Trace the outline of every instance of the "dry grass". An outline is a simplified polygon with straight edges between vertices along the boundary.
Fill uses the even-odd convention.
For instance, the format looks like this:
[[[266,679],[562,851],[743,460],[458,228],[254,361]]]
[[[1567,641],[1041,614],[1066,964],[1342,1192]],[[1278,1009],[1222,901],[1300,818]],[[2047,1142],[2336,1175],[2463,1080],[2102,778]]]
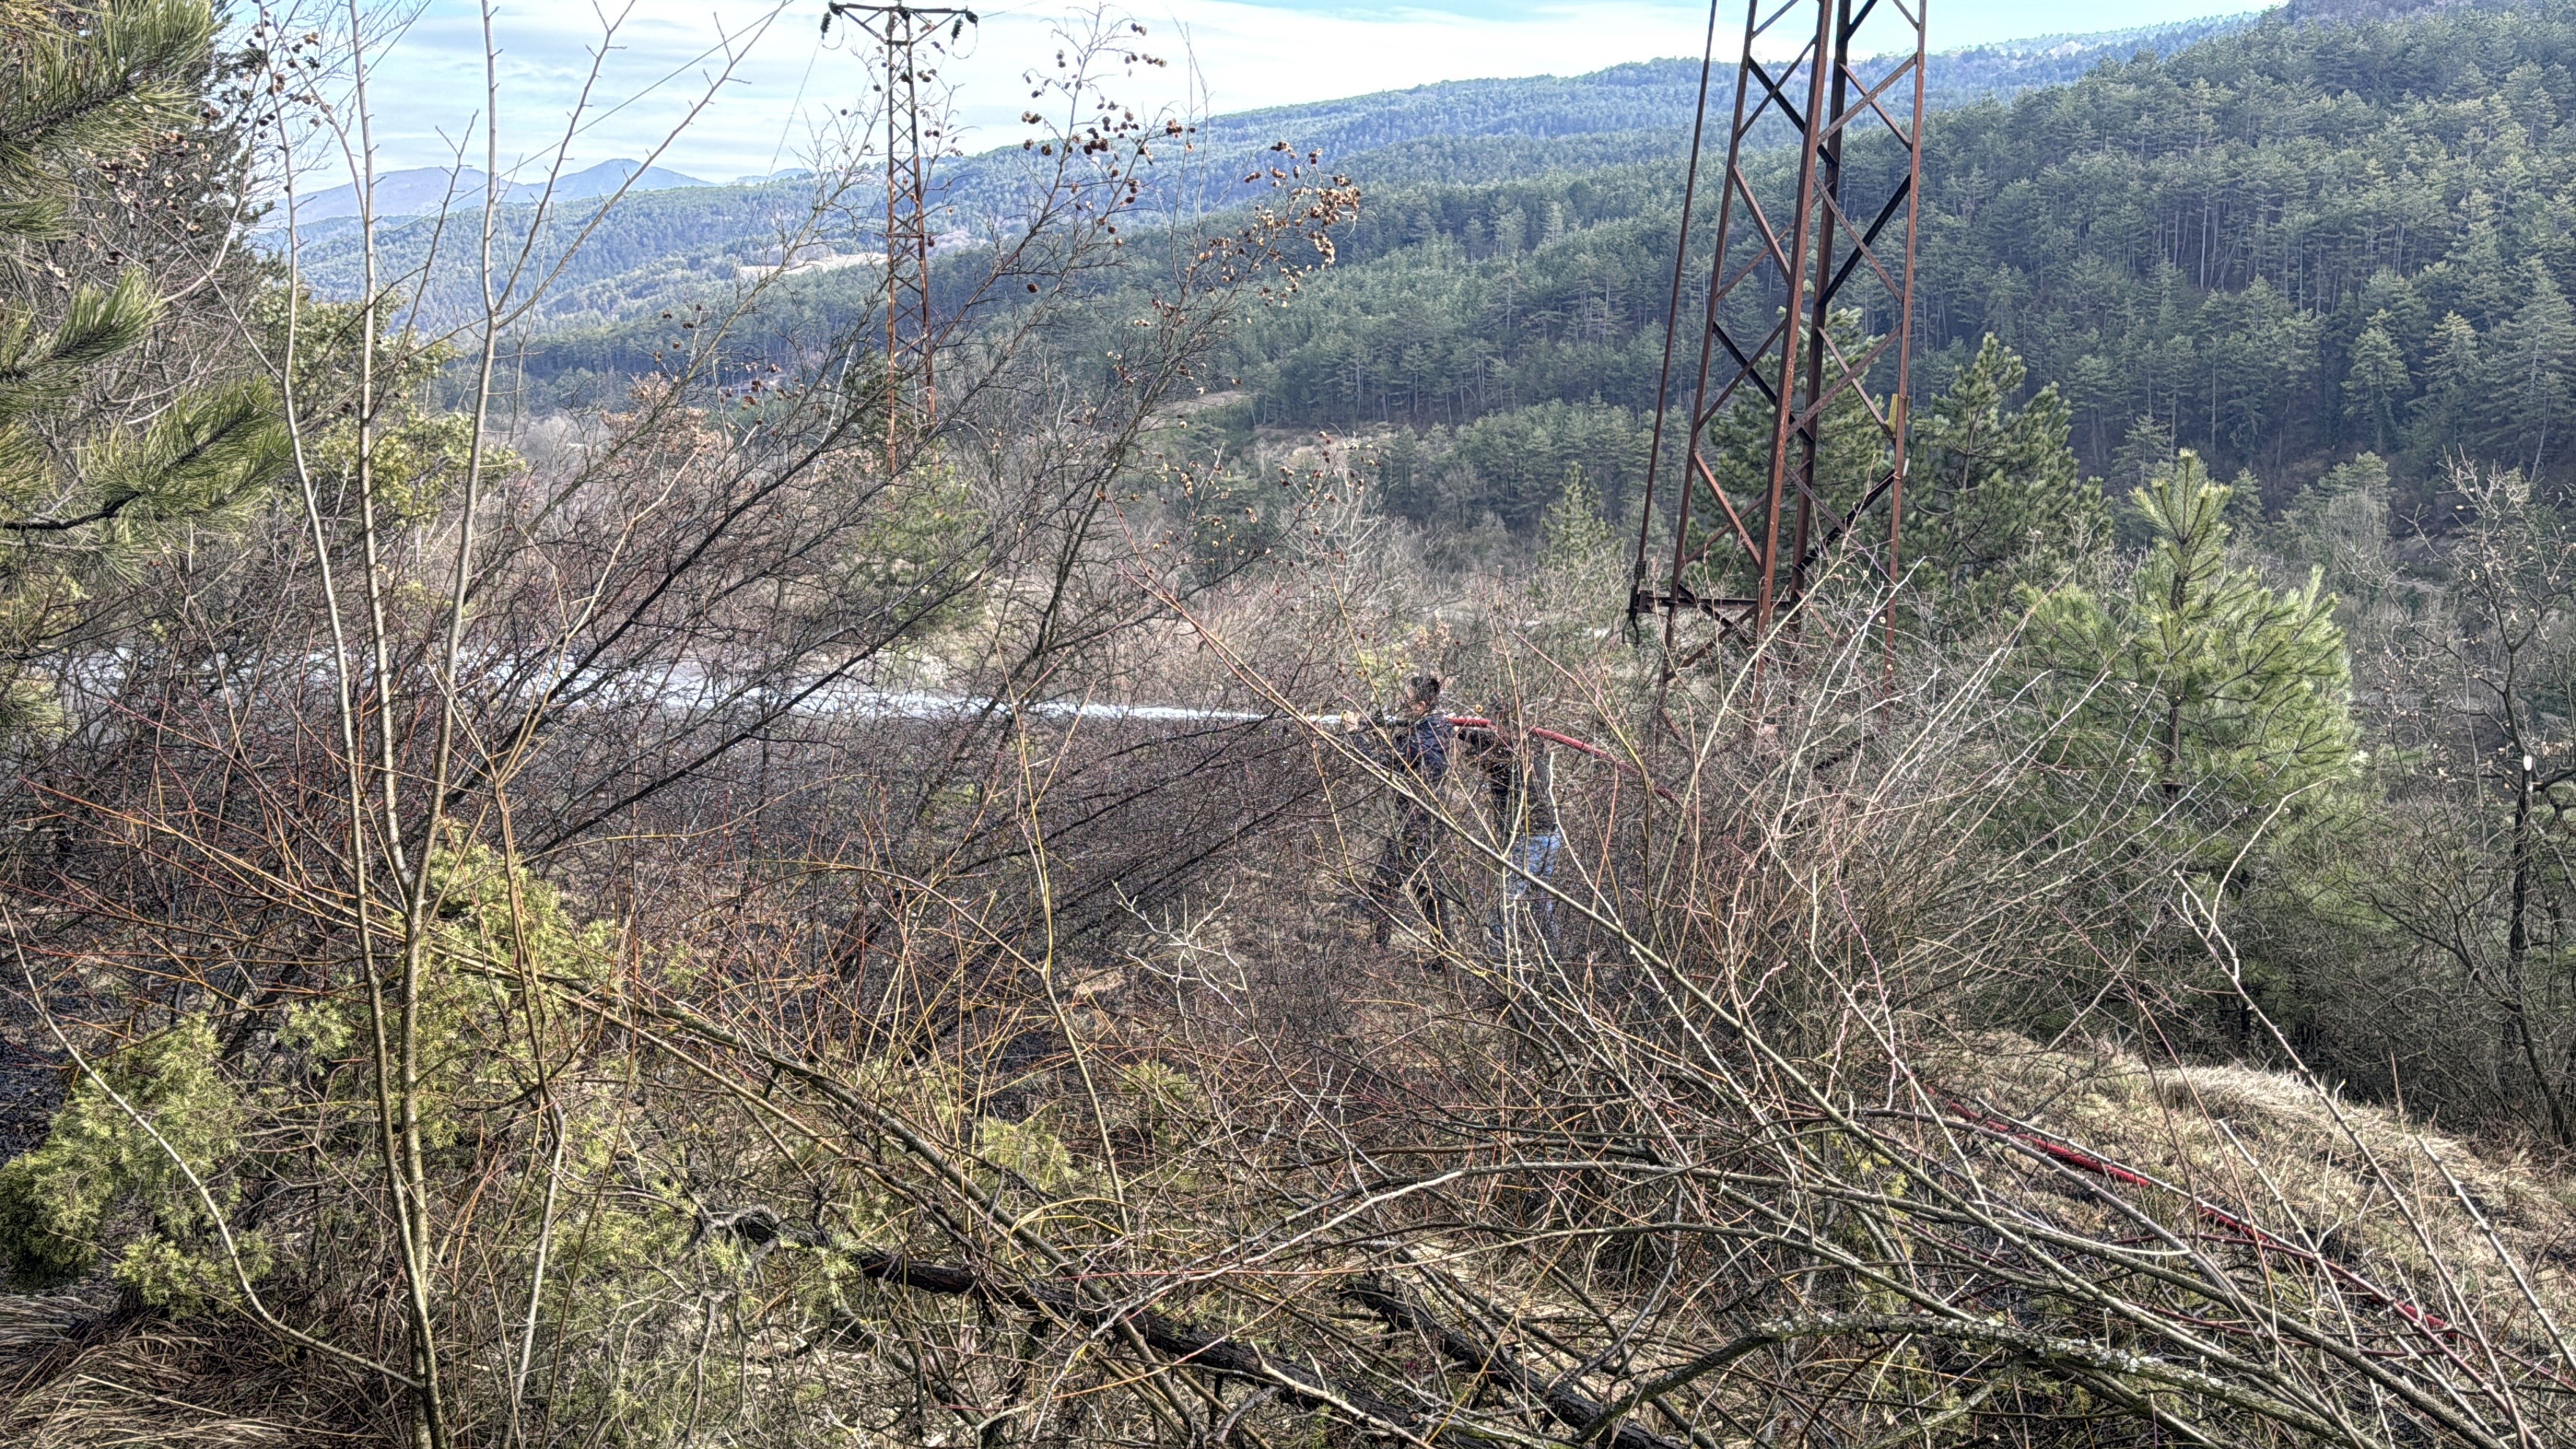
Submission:
[[[2576,1324],[2576,1181],[2530,1153],[2484,1148],[2419,1127],[2392,1109],[2342,1100],[2296,1075],[2237,1066],[2154,1064],[2118,1048],[2048,1049],[2006,1033],[1984,1035],[1933,1069],[1954,1092],[2104,1161],[2154,1180],[2161,1188],[2141,1190],[2077,1169],[2072,1175],[2025,1155],[2015,1157],[2022,1181],[2067,1197],[2112,1190],[2178,1235],[2231,1251],[2251,1251],[2216,1215],[2239,1219],[2296,1251],[2265,1255],[2279,1285],[2366,1301],[2365,1282],[2448,1322],[2477,1324],[2554,1355],[2557,1326]],[[2098,1201],[2077,1215],[2108,1232],[2117,1214]],[[2365,1314],[2390,1308],[2357,1300],[2350,1311]],[[2334,1268],[2298,1262],[2303,1252]]]
[[[388,1436],[383,1404],[370,1403],[336,1371],[279,1350],[271,1340],[231,1322],[114,1318],[112,1308],[81,1297],[0,1296],[0,1441],[20,1449],[114,1449],[118,1446],[201,1446],[205,1448],[383,1442]]]

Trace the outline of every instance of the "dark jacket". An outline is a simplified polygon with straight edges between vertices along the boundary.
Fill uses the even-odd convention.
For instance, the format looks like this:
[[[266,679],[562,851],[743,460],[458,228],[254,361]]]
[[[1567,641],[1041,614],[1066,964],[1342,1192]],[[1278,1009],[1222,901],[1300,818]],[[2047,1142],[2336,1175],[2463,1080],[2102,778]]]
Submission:
[[[1425,787],[1437,787],[1445,778],[1450,764],[1455,728],[1448,716],[1435,710],[1417,721],[1386,726],[1374,731],[1363,731],[1357,738],[1359,749],[1380,763],[1416,777]]]
[[[1552,794],[1551,759],[1545,747],[1533,738],[1511,736],[1491,728],[1458,729],[1456,738],[1468,748],[1470,761],[1482,774],[1499,830],[1506,840],[1554,833],[1559,829]]]

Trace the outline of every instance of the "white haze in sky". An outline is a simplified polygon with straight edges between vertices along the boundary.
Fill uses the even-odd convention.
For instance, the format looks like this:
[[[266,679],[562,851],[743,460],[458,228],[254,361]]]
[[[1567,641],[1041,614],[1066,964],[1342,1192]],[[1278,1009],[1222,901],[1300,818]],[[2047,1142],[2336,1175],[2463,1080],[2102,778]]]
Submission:
[[[500,58],[502,170],[552,155],[587,84],[591,91],[568,146],[571,169],[615,158],[646,159],[702,100],[698,114],[657,163],[713,182],[804,164],[837,107],[859,105],[867,79],[863,53],[851,51],[845,22],[820,43],[821,0],[599,0],[498,0],[493,17]],[[1125,10],[1149,31],[1136,45],[1170,64],[1139,68],[1115,92],[1138,110],[1197,103],[1211,112],[1239,111],[1465,78],[1580,73],[1627,61],[1700,53],[1709,21],[1706,6],[1669,0],[1610,0],[1582,5],[1501,0],[1436,0],[1409,6],[1310,0],[1143,0]],[[385,37],[371,63],[370,109],[379,171],[483,159],[483,19],[472,0],[413,0],[407,25]],[[981,19],[944,73],[958,88],[961,148],[974,151],[1017,141],[1028,89],[1015,83],[1028,69],[1051,70],[1064,33],[1083,29],[1091,11],[1054,0],[1019,0],[976,9]],[[2035,0],[1929,0],[1935,50],[2072,30],[2099,31],[2242,11],[2246,0],[2100,0],[2077,11]],[[339,154],[315,153],[310,185],[346,180],[347,164]],[[621,20],[593,81],[606,16]],[[1736,0],[1727,0],[1721,35],[1743,25]]]

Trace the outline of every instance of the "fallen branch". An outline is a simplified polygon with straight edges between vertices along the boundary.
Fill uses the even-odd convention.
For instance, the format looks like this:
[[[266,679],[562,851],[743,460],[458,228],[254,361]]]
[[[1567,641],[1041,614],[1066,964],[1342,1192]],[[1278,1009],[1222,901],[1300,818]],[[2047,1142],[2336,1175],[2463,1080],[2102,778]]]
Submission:
[[[1603,1406],[1568,1383],[1551,1383],[1518,1361],[1509,1349],[1437,1321],[1386,1285],[1363,1282],[1345,1289],[1345,1296],[1399,1330],[1418,1332],[1429,1338],[1446,1357],[1463,1368],[1502,1381],[1523,1396],[1542,1405],[1560,1424],[1579,1433],[1592,1429],[1603,1418]],[[1681,1443],[1655,1434],[1632,1422],[1622,1422],[1610,1439],[1614,1449],[1686,1449]]]
[[[1365,1425],[1420,1443],[1420,1430],[1432,1427],[1433,1416],[1391,1403],[1366,1391],[1339,1384],[1311,1370],[1281,1360],[1248,1343],[1185,1326],[1148,1309],[1088,1304],[1069,1286],[1039,1282],[1017,1283],[998,1281],[961,1267],[920,1262],[897,1254],[864,1254],[855,1265],[860,1275],[918,1291],[974,1298],[1006,1309],[1092,1328],[1130,1327],[1147,1347],[1170,1358],[1176,1366],[1267,1385],[1301,1406],[1339,1412]],[[1444,1414],[1439,1422],[1455,1426]]]

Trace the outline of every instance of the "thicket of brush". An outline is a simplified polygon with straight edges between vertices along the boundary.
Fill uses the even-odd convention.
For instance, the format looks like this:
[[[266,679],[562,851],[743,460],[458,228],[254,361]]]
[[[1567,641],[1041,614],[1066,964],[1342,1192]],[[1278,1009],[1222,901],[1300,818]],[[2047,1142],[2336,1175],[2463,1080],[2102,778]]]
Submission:
[[[816,344],[806,376],[722,374],[720,313],[674,329],[668,373],[600,417],[513,420],[502,386],[511,292],[459,337],[418,336],[397,306],[323,308],[229,247],[252,135],[316,121],[302,28],[217,66],[203,8],[163,1],[9,17],[8,134],[38,134],[6,244],[28,285],[0,378],[9,645],[8,1038],[38,1107],[0,1174],[0,1438],[12,1443],[971,1444],[2554,1444],[2576,1432],[2567,1103],[2576,1051],[2560,804],[2569,774],[2568,548],[2546,498],[2469,469],[2461,523],[2403,564],[2366,461],[2266,521],[2172,457],[2111,527],[2034,537],[2014,520],[2103,518],[2064,454],[2063,410],[1964,391],[1927,413],[1925,565],[1892,593],[1845,568],[1761,658],[1722,652],[1676,675],[1616,627],[1625,573],[1578,478],[1516,577],[1443,578],[1327,448],[1273,460],[1292,503],[1255,551],[1178,420],[1233,313],[1292,286],[1357,199],[1329,177],[1289,176],[1278,204],[1204,240],[1118,236],[1123,175],[1161,141],[1076,76],[1027,242],[998,256],[941,358],[938,426],[893,426],[875,318]],[[1372,708],[1420,668],[1448,676],[1451,703],[1596,743],[1555,750],[1564,857],[1520,898],[1471,768],[1432,788],[1312,716]],[[1381,949],[1357,889],[1402,809],[1431,820],[1442,931],[1405,911]],[[1113,266],[1159,290],[1107,366],[1062,341],[1100,335],[1085,279]],[[140,177],[189,204],[112,248],[103,228]]]

